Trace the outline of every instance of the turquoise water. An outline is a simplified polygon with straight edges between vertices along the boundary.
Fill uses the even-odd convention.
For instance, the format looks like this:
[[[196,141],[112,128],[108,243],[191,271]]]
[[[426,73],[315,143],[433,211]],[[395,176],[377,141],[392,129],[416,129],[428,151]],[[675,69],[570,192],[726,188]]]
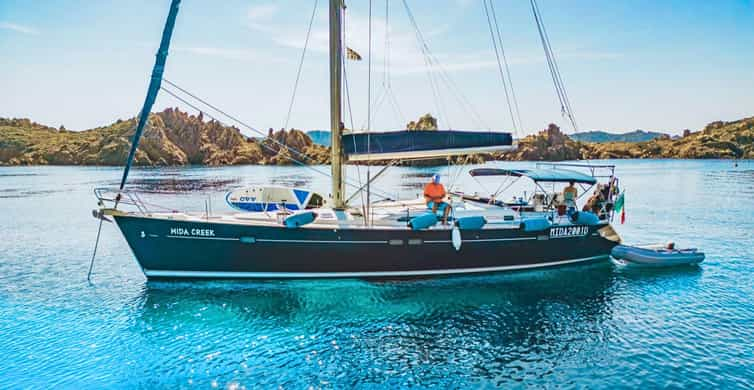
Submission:
[[[601,264],[486,276],[383,282],[341,281],[209,282],[146,283],[116,227],[105,225],[91,285],[85,279],[97,226],[90,212],[95,206],[92,187],[117,185],[121,171],[116,168],[37,167],[0,168],[0,388],[57,387],[67,388],[206,387],[287,388],[401,387],[408,386],[451,388],[506,387],[712,387],[754,387],[754,162],[704,161],[616,161],[627,196],[627,224],[616,227],[628,243],[675,240],[679,245],[703,248],[708,257],[700,267],[648,270]],[[215,211],[226,210],[221,200],[225,189],[253,183],[279,183],[313,187],[327,193],[327,178],[308,170],[284,166],[137,170],[132,173],[133,188],[142,190],[147,200],[170,206],[203,210],[207,198]],[[431,169],[394,168],[378,185],[405,196],[416,194]],[[461,172],[460,181],[468,188],[490,184],[476,183]]]

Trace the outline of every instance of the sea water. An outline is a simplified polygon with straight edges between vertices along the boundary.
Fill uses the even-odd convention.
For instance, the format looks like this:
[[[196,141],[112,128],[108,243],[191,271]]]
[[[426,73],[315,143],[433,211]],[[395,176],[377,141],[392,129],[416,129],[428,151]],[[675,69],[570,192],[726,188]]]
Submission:
[[[676,242],[679,246],[698,247],[708,254],[702,266],[667,269],[635,269],[609,263],[493,275],[376,282],[363,280],[146,282],[116,226],[104,224],[91,286],[85,279],[98,225],[90,211],[97,206],[91,189],[119,184],[120,168],[44,167],[0,168],[0,388],[209,388],[398,388],[407,386],[448,388],[513,387],[754,387],[754,161],[641,161],[614,161],[626,195],[626,224],[615,226],[627,243]],[[328,167],[244,167],[139,169],[132,171],[128,187],[139,191],[151,207],[182,208],[217,213],[230,210],[224,203],[224,191],[252,184],[278,184],[308,187],[329,194]],[[467,191],[494,192],[500,181],[477,182],[466,174],[469,167],[393,168],[374,186],[394,196],[415,197],[433,172],[440,172],[446,185],[462,185]],[[368,167],[350,167],[351,185],[362,184]],[[523,180],[512,187],[518,197],[534,188]],[[528,163],[497,163],[509,167],[528,167]]]

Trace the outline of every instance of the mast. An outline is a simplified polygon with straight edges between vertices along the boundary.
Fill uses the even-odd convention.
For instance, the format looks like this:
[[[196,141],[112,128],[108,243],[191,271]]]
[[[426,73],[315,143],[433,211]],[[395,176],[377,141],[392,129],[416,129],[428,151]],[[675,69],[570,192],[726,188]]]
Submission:
[[[342,61],[341,22],[342,0],[329,0],[329,40],[330,46],[329,50],[330,58],[330,113],[331,147],[331,167],[333,208],[338,209],[345,209],[345,190],[343,178],[343,156],[342,145],[341,94],[341,71]]]

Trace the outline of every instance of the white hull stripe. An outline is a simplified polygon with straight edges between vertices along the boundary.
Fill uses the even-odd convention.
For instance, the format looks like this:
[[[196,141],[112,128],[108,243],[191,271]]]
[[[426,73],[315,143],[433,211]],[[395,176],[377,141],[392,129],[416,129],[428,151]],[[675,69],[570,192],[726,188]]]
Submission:
[[[277,243],[297,243],[320,244],[389,244],[389,241],[383,240],[356,241],[352,240],[303,240],[281,239],[255,239],[254,242]],[[536,237],[518,237],[514,238],[484,239],[464,239],[462,243],[483,242],[523,241],[530,240],[536,240]],[[239,241],[239,238],[207,237],[185,236],[166,235],[165,238],[186,239],[208,240]],[[451,240],[424,240],[423,243],[430,244],[451,243]]]
[[[284,243],[301,243],[324,244],[387,244],[389,241],[381,240],[363,241],[341,240],[302,240],[280,239],[256,239],[256,242]]]
[[[466,239],[462,240],[463,243],[474,242],[490,242],[513,241],[518,241],[537,240],[537,237],[519,237],[515,238],[510,238],[488,239]],[[452,240],[425,240],[424,243],[452,243]]]
[[[554,266],[608,259],[609,255],[603,255],[590,257],[558,261],[554,262],[507,266],[449,269],[427,270],[397,271],[359,272],[233,272],[211,271],[189,271],[155,270],[142,269],[147,277],[201,278],[319,278],[350,278],[373,277],[393,277],[439,275],[482,273],[519,270]]]

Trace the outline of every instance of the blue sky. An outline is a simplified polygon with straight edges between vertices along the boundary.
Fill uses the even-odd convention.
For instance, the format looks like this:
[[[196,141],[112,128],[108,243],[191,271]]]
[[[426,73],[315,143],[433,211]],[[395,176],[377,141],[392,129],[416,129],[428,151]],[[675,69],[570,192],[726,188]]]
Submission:
[[[639,128],[677,133],[686,128],[697,129],[714,120],[732,120],[754,115],[754,1],[633,0],[620,2],[538,0],[581,130],[600,129],[627,131]],[[97,1],[55,0],[41,2],[0,0],[0,117],[27,117],[45,124],[83,130],[135,115],[140,109],[169,3],[165,0]],[[258,128],[283,127],[299,59],[314,1],[267,1],[233,0],[215,1],[183,0],[165,76]],[[441,84],[438,105],[432,94],[424,61],[400,0],[390,0],[390,89],[401,110],[375,102],[385,90],[385,0],[373,1],[373,129],[402,128],[406,122],[430,111],[437,116],[442,127],[510,129],[511,125],[481,0],[408,1],[432,52],[479,116],[477,121],[458,94]],[[552,121],[567,127],[559,109],[529,6],[526,0],[495,0],[523,124],[522,134],[534,132]],[[320,0],[290,126],[307,129],[328,127],[327,32],[327,1]],[[347,64],[355,127],[365,126],[367,102],[368,2],[352,1],[348,2],[347,45],[364,55],[364,61]],[[183,105],[164,93],[158,99],[154,109]]]

